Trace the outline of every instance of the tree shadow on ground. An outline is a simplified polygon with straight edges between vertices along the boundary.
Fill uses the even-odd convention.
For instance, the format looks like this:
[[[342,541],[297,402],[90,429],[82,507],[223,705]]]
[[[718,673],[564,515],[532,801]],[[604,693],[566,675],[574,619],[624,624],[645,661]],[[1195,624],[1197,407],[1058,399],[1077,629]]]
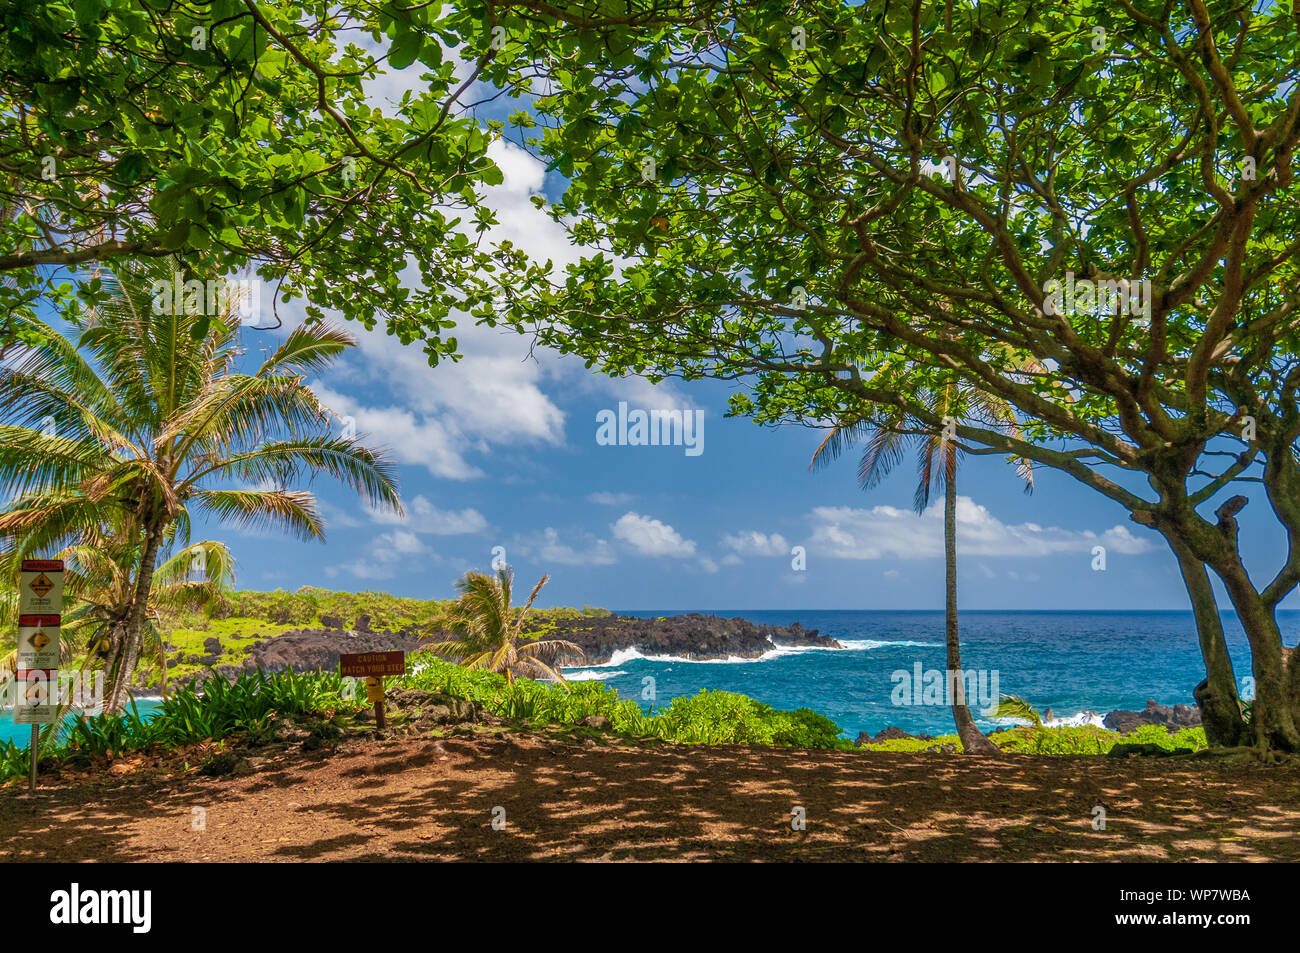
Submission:
[[[41,796],[41,808],[7,792],[0,794],[0,853],[10,859],[435,860],[1093,861],[1300,860],[1300,771],[1296,767],[1219,763],[1212,760],[1006,756],[986,761],[947,756],[752,748],[567,744],[530,735],[353,743],[328,756],[291,753],[258,774],[241,778],[180,777],[54,789]],[[205,809],[205,830],[192,829],[195,806]]]

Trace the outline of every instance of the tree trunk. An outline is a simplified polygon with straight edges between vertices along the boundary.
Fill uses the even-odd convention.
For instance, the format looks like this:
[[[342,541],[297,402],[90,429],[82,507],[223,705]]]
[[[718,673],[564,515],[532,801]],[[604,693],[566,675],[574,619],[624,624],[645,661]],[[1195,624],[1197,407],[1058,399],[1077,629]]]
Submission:
[[[122,639],[116,651],[117,669],[110,685],[105,707],[106,714],[118,714],[125,708],[139,655],[148,614],[148,604],[152,586],[152,580],[162,535],[162,527],[151,526],[146,532],[134,594],[122,626]]]
[[[964,753],[982,755],[999,753],[999,749],[977,727],[965,701],[964,692],[965,681],[962,673],[957,608],[956,549],[956,448],[947,442],[943,449],[945,456],[945,517],[944,522],[946,577],[946,628],[947,684],[953,692],[952,711]]]
[[[1184,541],[1175,536],[1167,538],[1179,561],[1180,569],[1193,608],[1206,676],[1193,692],[1200,709],[1208,743],[1212,746],[1235,746],[1247,743],[1247,727],[1242,716],[1235,674],[1227,649],[1216,600],[1205,565],[1191,553]]]
[[[124,627],[122,639],[116,657],[108,694],[105,704],[105,713],[112,715],[120,714],[125,708],[129,695],[131,679],[138,661],[139,649],[139,640],[133,637],[129,628]]]
[[[1291,695],[1292,684],[1273,607],[1269,606],[1252,585],[1244,569],[1239,562],[1222,570],[1216,569],[1224,583],[1251,646],[1253,675],[1255,680],[1255,697],[1253,702],[1249,737],[1255,746],[1300,753],[1300,734],[1297,730],[1295,715],[1295,700]]]
[[[1238,524],[1235,515],[1249,502],[1245,496],[1238,495],[1223,503],[1216,511],[1218,526],[1189,538],[1188,543],[1199,557],[1217,573],[1223,583],[1251,646],[1255,695],[1247,738],[1257,747],[1300,753],[1300,734],[1297,730],[1296,703],[1290,692],[1292,685],[1275,615],[1276,607],[1255,588],[1241,560],[1238,544]]]

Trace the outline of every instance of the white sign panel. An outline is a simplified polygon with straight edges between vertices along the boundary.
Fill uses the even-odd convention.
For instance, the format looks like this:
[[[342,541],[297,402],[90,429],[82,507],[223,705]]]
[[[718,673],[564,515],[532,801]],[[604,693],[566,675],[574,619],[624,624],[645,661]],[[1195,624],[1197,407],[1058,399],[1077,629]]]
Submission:
[[[19,615],[61,615],[63,602],[63,574],[61,570],[38,568],[30,569],[26,567],[35,565],[40,566],[45,564],[26,561],[20,574],[19,597]],[[47,565],[62,565],[50,560]]]
[[[54,724],[58,719],[57,693],[58,691],[57,670],[25,670],[19,669],[18,674],[13,720],[15,724]]]
[[[60,642],[59,627],[57,623],[49,625],[32,625],[24,624],[27,620],[20,618],[17,647],[17,669],[55,669],[59,668],[60,650]]]

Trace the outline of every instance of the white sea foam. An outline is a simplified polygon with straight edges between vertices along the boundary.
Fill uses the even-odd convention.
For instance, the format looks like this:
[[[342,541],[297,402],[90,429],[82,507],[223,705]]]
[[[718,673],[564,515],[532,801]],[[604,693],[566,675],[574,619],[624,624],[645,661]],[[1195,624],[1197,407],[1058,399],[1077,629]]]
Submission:
[[[1084,711],[1069,716],[1044,719],[1043,726],[1049,728],[1091,726],[1105,729],[1103,722],[1104,716],[1093,711]],[[1028,719],[1015,717],[985,718],[990,723],[998,727],[1004,727],[1027,726],[1033,724]]]
[[[565,668],[565,680],[572,681],[603,680],[627,674],[625,671],[617,669],[607,671],[598,669],[580,669],[572,670]]]
[[[1103,720],[1104,716],[1092,711],[1085,711],[1063,718],[1059,717],[1045,720],[1044,724],[1048,727],[1073,727],[1088,726],[1104,728]]]
[[[870,650],[888,646],[913,647],[941,647],[945,643],[907,640],[844,639],[837,639],[846,650]]]
[[[608,661],[588,666],[574,666],[575,671],[615,667],[634,661],[681,664],[734,664],[763,662],[808,652],[869,650],[887,646],[922,647],[938,647],[944,643],[906,640],[859,640],[837,639],[841,647],[814,645],[800,646],[780,645],[754,658],[735,656],[710,659],[694,659],[672,655],[646,655],[634,647],[615,650]]]
[[[782,646],[754,658],[747,658],[736,656],[712,659],[692,659],[671,655],[645,655],[634,647],[615,650],[608,661],[587,666],[574,667],[583,670],[615,668],[633,661],[679,664],[726,664],[759,662],[798,653],[807,649],[819,649],[823,647],[790,647]]]

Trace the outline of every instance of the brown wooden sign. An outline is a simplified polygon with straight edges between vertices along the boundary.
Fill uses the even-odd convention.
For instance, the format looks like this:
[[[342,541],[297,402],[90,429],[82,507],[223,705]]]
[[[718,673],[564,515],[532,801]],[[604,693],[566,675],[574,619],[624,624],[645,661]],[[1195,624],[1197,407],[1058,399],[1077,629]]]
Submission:
[[[404,675],[406,671],[404,651],[390,651],[352,654],[340,654],[340,674],[345,677],[379,677]]]

